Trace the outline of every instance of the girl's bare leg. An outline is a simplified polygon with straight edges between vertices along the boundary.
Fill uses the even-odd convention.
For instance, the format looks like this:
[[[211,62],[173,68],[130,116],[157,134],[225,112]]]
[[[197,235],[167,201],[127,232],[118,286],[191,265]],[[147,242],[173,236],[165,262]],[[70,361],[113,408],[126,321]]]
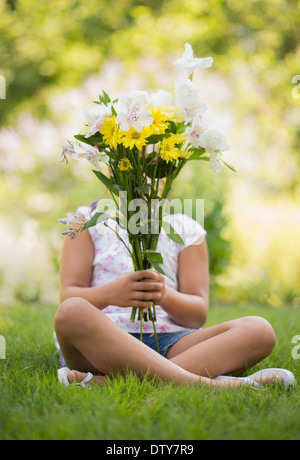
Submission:
[[[190,372],[202,375],[215,377],[219,375],[240,375],[253,366],[268,356],[272,351],[276,343],[276,335],[271,325],[265,319],[258,317],[247,317],[230,321],[195,332],[185,336],[173,345],[169,350],[166,357],[174,363]]]
[[[240,350],[242,342],[245,338],[245,331],[238,328],[236,324],[226,324],[217,329],[208,328],[206,335],[202,332],[201,340],[198,332],[185,337],[172,347],[170,360],[161,356],[117,326],[100,311],[84,299],[78,298],[72,298],[63,302],[59,308],[55,318],[55,328],[60,347],[69,367],[76,370],[101,375],[113,376],[118,374],[125,375],[126,370],[131,370],[141,378],[148,376],[165,382],[184,383],[195,385],[202,383],[208,385],[217,385],[210,378],[198,376],[200,375],[213,377],[222,374],[226,374],[246,365],[242,355],[245,350]],[[186,337],[198,342],[183,341]],[[232,386],[242,384],[241,382],[233,381]],[[72,373],[71,380],[77,378],[76,373]],[[223,381],[218,386],[226,385]]]
[[[121,329],[95,307],[84,299],[78,298],[72,298],[63,302],[57,312],[55,319],[55,329],[62,353],[69,367],[81,371],[110,376],[119,375],[125,375],[126,370],[131,370],[141,378],[147,375],[151,378],[156,378],[165,382],[174,382],[178,384],[187,383],[196,385],[200,382],[200,377],[183,369],[160,355]],[[210,379],[202,378],[203,382],[209,384]]]

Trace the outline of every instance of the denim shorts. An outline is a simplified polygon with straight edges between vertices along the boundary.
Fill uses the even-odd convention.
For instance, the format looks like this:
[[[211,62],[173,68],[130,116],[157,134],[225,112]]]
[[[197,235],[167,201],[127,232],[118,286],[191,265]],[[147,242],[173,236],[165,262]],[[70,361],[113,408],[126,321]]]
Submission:
[[[180,339],[186,335],[197,331],[197,329],[187,329],[189,330],[182,331],[163,333],[158,333],[157,335],[159,347],[159,353],[165,357],[170,347],[176,343]],[[143,333],[142,342],[154,350],[157,351],[156,339],[153,333]],[[140,341],[140,333],[130,333],[130,335],[134,337]]]

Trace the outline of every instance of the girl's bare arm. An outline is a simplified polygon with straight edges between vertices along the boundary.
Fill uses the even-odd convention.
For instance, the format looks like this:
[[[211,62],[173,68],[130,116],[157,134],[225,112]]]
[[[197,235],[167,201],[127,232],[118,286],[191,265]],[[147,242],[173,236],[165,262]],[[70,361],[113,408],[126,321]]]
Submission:
[[[167,287],[162,291],[162,297],[160,304],[173,320],[177,323],[185,327],[196,328],[200,328],[206,321],[209,305],[209,266],[207,246],[205,241],[200,244],[195,244],[184,249],[181,253],[179,259],[178,274],[179,292]]]
[[[157,301],[160,297],[161,284],[159,280],[159,274],[154,270],[148,270],[137,272],[132,271],[124,274],[115,280],[109,283],[95,287],[91,287],[94,254],[94,245],[87,229],[74,239],[65,238],[62,253],[60,269],[60,300],[62,301],[72,297],[80,297],[85,299],[99,309],[103,309],[109,305],[114,305],[126,308],[133,307],[152,307],[153,301]]]

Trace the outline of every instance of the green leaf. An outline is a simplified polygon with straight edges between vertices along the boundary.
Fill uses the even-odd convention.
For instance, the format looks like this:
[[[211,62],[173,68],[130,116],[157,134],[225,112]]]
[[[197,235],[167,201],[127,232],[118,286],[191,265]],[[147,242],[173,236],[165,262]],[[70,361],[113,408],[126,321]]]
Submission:
[[[199,161],[209,161],[209,157],[203,156],[199,156],[201,157],[195,158],[192,160]],[[191,160],[189,159],[191,158],[187,159],[187,160]]]
[[[145,184],[135,187],[134,191],[138,193],[148,193],[151,188],[151,185],[149,184]]]
[[[125,189],[121,186],[117,184],[111,179],[107,178],[104,174],[99,171],[95,170],[93,170],[94,173],[103,184],[113,193],[118,196],[120,191],[125,191]]]
[[[225,165],[231,170],[234,172],[237,172],[235,168],[233,166],[226,162],[222,159],[221,160],[224,164]]]
[[[161,253],[158,252],[153,250],[146,250],[145,253],[147,257],[147,259],[150,263],[155,262],[162,263],[163,265],[163,258],[161,254]]]
[[[175,282],[174,278],[172,276],[167,270],[163,264],[157,263],[152,263],[151,261],[151,263],[156,270],[160,273],[168,278],[172,281]]]
[[[169,223],[163,220],[162,222],[162,226],[165,232],[170,239],[179,244],[184,245],[185,245],[185,243],[182,238]]]
[[[103,142],[103,137],[100,133],[89,137],[90,138],[87,138],[84,136],[80,134],[74,136],[76,139],[89,145],[95,146],[95,145]]]
[[[164,265],[163,258],[161,254],[159,252],[151,250],[146,250],[145,253],[147,259],[156,270],[160,273],[167,277],[172,281],[175,282],[174,278],[171,275],[167,270]]]
[[[184,132],[185,130],[185,121],[184,121],[177,123],[173,121],[169,121],[169,129],[172,134],[179,134]]]
[[[106,215],[106,217],[101,219],[101,223],[102,222],[110,217],[109,216],[102,212],[96,212],[89,221],[85,223],[86,224],[82,227],[81,231],[83,231],[94,226],[98,224],[99,219],[104,215]]]
[[[172,135],[170,134],[155,134],[153,135],[152,135],[147,138],[148,142],[148,144],[156,144],[161,141],[165,138],[168,138]]]
[[[102,92],[102,96],[99,95],[99,99],[100,103],[104,103],[107,106],[111,101],[111,100],[108,94],[103,90]]]
[[[193,152],[192,155],[187,159],[190,160],[195,160],[200,159],[201,156],[206,153],[205,149],[201,148],[193,148],[189,150]]]
[[[156,172],[155,178],[157,178],[161,179],[168,176],[173,166],[172,162],[166,163],[166,161],[159,159],[158,158],[159,163],[157,167]],[[148,164],[146,168],[146,176],[152,178],[155,170],[156,166],[155,164]]]

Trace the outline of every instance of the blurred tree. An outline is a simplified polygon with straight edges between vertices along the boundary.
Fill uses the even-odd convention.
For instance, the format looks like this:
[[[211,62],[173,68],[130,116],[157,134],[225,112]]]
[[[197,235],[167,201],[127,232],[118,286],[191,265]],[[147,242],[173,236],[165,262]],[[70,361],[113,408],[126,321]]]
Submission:
[[[258,0],[250,0],[244,4],[237,0],[213,0],[209,2],[202,0],[162,0],[120,0],[113,5],[104,0],[90,0],[87,4],[77,0],[54,0],[50,3],[37,0],[9,0],[0,5],[0,50],[2,58],[1,72],[7,75],[9,95],[7,103],[15,107],[23,100],[39,95],[42,89],[50,85],[77,85],[87,73],[98,71],[107,56],[118,56],[124,62],[131,61],[137,64],[141,55],[154,55],[162,57],[171,52],[178,53],[184,41],[191,41],[198,56],[207,54],[216,56],[216,67],[229,74],[235,61],[243,60],[254,66],[263,81],[278,94],[278,84],[290,94],[290,75],[298,72],[296,52],[299,48],[300,29],[299,24],[299,0],[276,0],[269,2]],[[2,123],[11,108],[7,105],[2,112]],[[280,97],[288,96],[285,90]]]
[[[46,155],[48,138],[53,142],[52,150],[64,135],[47,124],[45,120],[52,120],[57,126],[61,121],[51,107],[51,95],[80,86],[90,74],[99,74],[108,58],[120,60],[129,73],[142,74],[151,87],[168,89],[171,64],[188,40],[198,56],[213,56],[216,62],[212,71],[204,84],[218,74],[229,83],[231,95],[218,103],[215,110],[233,113],[235,133],[245,133],[244,146],[251,150],[254,166],[246,165],[247,177],[251,176],[251,192],[261,200],[265,197],[273,199],[287,195],[297,201],[300,193],[299,177],[300,161],[299,100],[292,97],[292,78],[299,73],[300,35],[300,19],[299,0],[249,0],[245,3],[238,0],[119,0],[113,4],[104,0],[91,0],[85,3],[79,0],[54,0],[47,2],[36,0],[7,0],[0,3],[0,74],[5,77],[7,85],[7,99],[0,101],[0,124],[5,128],[1,134],[0,156],[6,154],[0,165],[5,174],[1,174],[0,191],[2,213],[18,220],[18,225],[26,218],[37,219],[42,230],[49,233],[57,217],[62,217],[66,209],[73,209],[73,204],[94,198],[93,181],[88,181],[86,174],[75,166],[69,169],[59,168],[53,164],[53,156]],[[209,233],[212,273],[217,275],[230,259],[231,239],[222,232],[228,226],[224,208],[228,197],[225,176],[212,180],[198,177],[195,167],[191,182],[179,182],[176,191],[181,197],[202,197],[204,189],[207,204],[205,225]],[[238,151],[237,158],[241,168],[243,151]],[[161,67],[156,76],[155,60],[159,60]],[[85,184],[79,192],[79,183]],[[56,206],[50,206],[51,197]],[[12,155],[17,149],[20,156]],[[24,119],[24,112],[31,115]],[[35,154],[31,153],[34,142]]]
[[[299,167],[299,129],[291,128],[286,141],[286,132],[277,129],[281,119],[293,125],[299,102],[291,97],[292,77],[299,73],[300,13],[298,0],[276,0],[269,2],[258,0],[250,0],[244,4],[237,0],[188,1],[174,0],[154,1],[120,0],[113,6],[105,0],[90,0],[87,4],[77,0],[54,0],[50,2],[41,2],[37,0],[11,0],[0,4],[0,52],[2,59],[0,74],[5,76],[7,84],[7,100],[1,101],[0,124],[8,124],[16,120],[16,116],[25,109],[40,116],[52,117],[47,102],[50,91],[54,89],[79,85],[89,73],[98,72],[107,58],[117,57],[132,70],[142,72],[140,58],[152,56],[164,59],[172,53],[177,56],[185,41],[190,41],[197,55],[213,55],[215,59],[215,69],[228,77],[235,92],[232,104],[239,114],[241,126],[245,117],[251,116],[256,119],[262,149],[268,148],[269,139],[274,137],[283,150],[288,147]],[[298,189],[297,173],[292,176],[287,171],[288,182],[279,180],[276,186],[270,183],[268,177],[259,175],[257,182],[261,183],[263,179],[271,193],[280,193],[287,188],[293,193]],[[151,70],[146,68],[151,82]]]

